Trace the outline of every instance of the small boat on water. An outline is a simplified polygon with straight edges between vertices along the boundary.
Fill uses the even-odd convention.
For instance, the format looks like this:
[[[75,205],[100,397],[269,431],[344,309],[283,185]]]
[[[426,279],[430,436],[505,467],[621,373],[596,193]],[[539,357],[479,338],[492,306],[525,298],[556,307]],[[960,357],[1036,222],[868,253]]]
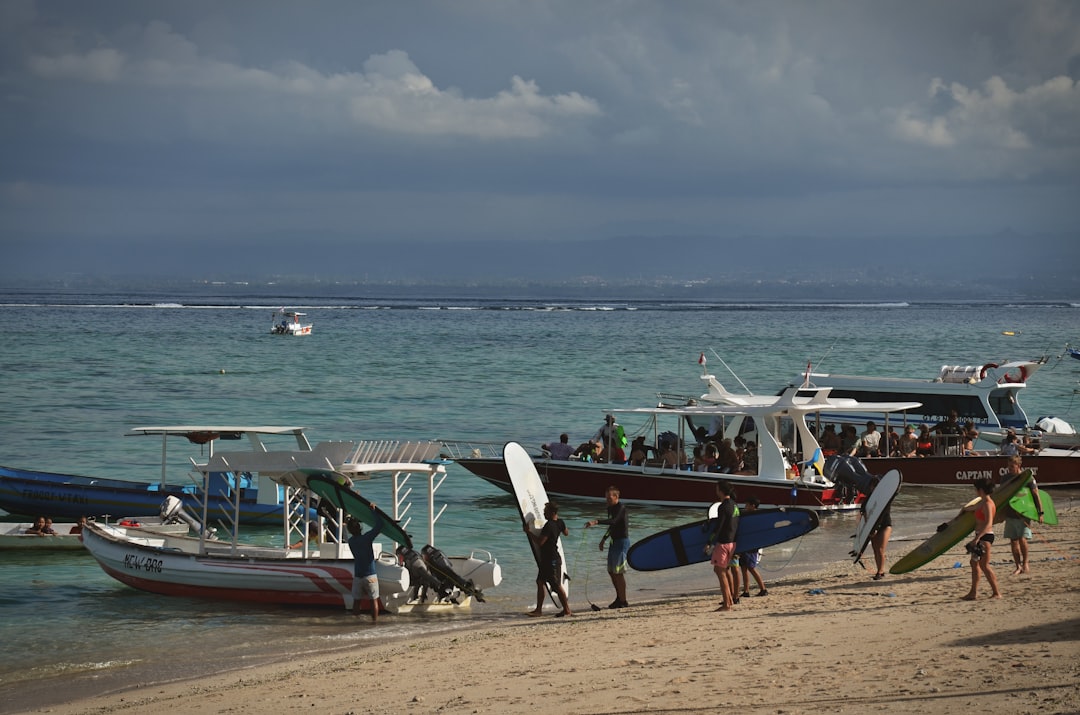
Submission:
[[[312,323],[304,323],[300,320],[307,314],[301,312],[293,311],[287,311],[283,308],[273,314],[272,321],[271,334],[278,335],[310,335],[312,330]]]
[[[35,525],[30,522],[0,524],[0,550],[16,550],[31,549],[48,551],[67,550],[82,550],[83,546],[78,532],[72,534],[72,529],[78,525],[74,523],[53,523],[52,527],[56,534],[42,535],[28,532]]]
[[[644,420],[640,427],[622,428],[627,437],[637,435],[651,441],[651,458],[610,462],[555,459],[537,450],[532,459],[549,495],[602,501],[608,484],[620,487],[620,500],[630,504],[706,508],[716,501],[715,483],[723,479],[735,486],[740,500],[756,496],[762,507],[800,507],[823,511],[856,510],[864,497],[854,483],[835,481],[827,476],[821,449],[806,421],[807,415],[862,410],[878,413],[913,409],[919,405],[907,402],[862,404],[850,399],[835,400],[826,387],[809,394],[795,387],[778,396],[731,396],[728,404],[661,395],[657,407],[608,411],[624,420]],[[451,458],[471,473],[512,494],[512,487],[498,446],[447,441],[444,445]],[[695,471],[684,450],[695,443],[699,445],[742,437],[755,457],[746,468],[726,474],[714,469]],[[702,379],[716,382],[712,375],[702,375]]]
[[[349,442],[353,455],[364,461],[348,463],[348,474],[325,468],[325,462],[310,451],[219,453],[196,468],[203,475],[202,490],[211,485],[211,475],[225,469],[240,470],[271,480],[283,488],[286,506],[281,544],[274,546],[242,540],[238,523],[228,521],[228,509],[216,516],[205,501],[200,514],[187,515],[193,523],[223,523],[231,525],[227,535],[215,537],[205,529],[195,528],[198,536],[178,535],[92,522],[83,532],[84,545],[108,575],[134,588],[164,595],[261,603],[352,608],[353,557],[347,542],[346,518],[355,518],[370,526],[380,518],[384,529],[373,547],[380,592],[380,607],[391,612],[455,610],[468,607],[473,599],[482,600],[482,592],[501,583],[501,568],[488,551],[473,551],[463,556],[443,556],[434,546],[434,526],[442,511],[435,513],[435,493],[445,477],[445,462],[430,457],[438,454],[438,443]],[[403,517],[412,502],[405,502],[413,487],[407,483],[414,474],[425,480],[423,495],[428,505],[427,544],[422,550],[428,577],[419,576],[416,564],[405,563],[398,555],[415,551]],[[383,514],[356,490],[356,480],[391,477],[393,514]]]
[[[76,522],[63,522],[51,524],[54,534],[41,535],[30,531],[34,524],[30,522],[0,524],[0,551],[9,550],[82,551],[81,531],[85,527]],[[163,518],[148,517],[143,519],[129,518],[122,519],[119,523],[131,528],[143,528],[168,531],[172,533],[186,533],[188,529],[187,525],[167,523]]]
[[[170,438],[177,438],[206,450],[213,456],[215,443],[247,441],[253,452],[267,451],[269,438],[293,439],[298,450],[312,452],[314,457],[323,459],[322,466],[333,466],[335,458],[348,451],[338,443],[322,442],[313,449],[301,427],[206,425],[136,427],[127,436],[161,436],[161,472],[159,480],[140,482],[102,477],[74,475],[0,466],[0,508],[14,515],[33,517],[46,515],[52,518],[73,519],[86,517],[157,516],[165,496],[173,495],[181,499],[186,509],[197,511],[201,508],[197,495],[198,488],[189,475],[181,482],[167,482],[166,467]],[[282,517],[282,494],[279,485],[237,470],[223,470],[213,474],[205,496],[215,508],[233,503],[233,496],[239,492],[237,520],[246,524],[278,524]]]

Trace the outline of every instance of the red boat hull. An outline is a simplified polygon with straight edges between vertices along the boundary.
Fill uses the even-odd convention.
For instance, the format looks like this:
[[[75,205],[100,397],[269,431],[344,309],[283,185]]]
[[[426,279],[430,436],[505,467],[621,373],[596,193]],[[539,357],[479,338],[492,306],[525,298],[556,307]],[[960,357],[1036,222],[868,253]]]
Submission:
[[[991,456],[938,456],[922,458],[863,458],[863,462],[871,474],[884,474],[893,468],[902,471],[904,485],[970,486],[976,479],[989,478],[996,484],[1006,472],[1006,456],[995,455]],[[1080,486],[1080,457],[1060,456],[1024,456],[1023,467],[1031,470],[1034,478],[1040,487],[1051,486]]]
[[[715,486],[718,481],[726,480],[735,486],[737,501],[744,502],[749,496],[757,497],[762,506],[795,506],[819,510],[857,509],[861,495],[850,495],[845,499],[842,490],[795,481],[764,480],[757,477],[623,465],[602,464],[556,460],[536,459],[534,463],[549,496],[563,498],[568,497],[603,502],[606,488],[611,484],[620,488],[620,500],[627,503],[674,507],[707,507],[717,500]],[[504,462],[499,458],[468,458],[456,460],[460,465],[475,475],[511,494],[513,490]]]

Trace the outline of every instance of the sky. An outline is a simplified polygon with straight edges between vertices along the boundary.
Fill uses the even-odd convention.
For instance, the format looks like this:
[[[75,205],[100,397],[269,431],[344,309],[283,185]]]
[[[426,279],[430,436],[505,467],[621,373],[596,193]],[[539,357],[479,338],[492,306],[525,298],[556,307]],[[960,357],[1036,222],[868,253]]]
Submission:
[[[0,276],[46,271],[182,270],[229,261],[357,273],[367,244],[496,247],[528,242],[561,251],[566,242],[689,236],[768,247],[771,238],[843,241],[845,255],[864,255],[860,241],[1006,235],[1072,243],[1080,233],[1080,6],[1070,0],[702,1],[652,2],[621,0],[292,1],[0,0]],[[673,259],[693,266],[694,255]]]

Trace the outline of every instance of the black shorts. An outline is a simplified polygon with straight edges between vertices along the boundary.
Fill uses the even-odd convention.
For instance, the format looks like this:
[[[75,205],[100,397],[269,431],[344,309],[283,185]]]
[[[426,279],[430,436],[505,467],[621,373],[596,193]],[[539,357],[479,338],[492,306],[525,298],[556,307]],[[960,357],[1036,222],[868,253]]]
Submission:
[[[537,580],[538,583],[546,583],[556,588],[559,586],[560,574],[562,564],[560,559],[556,558],[550,562],[542,563],[538,571]]]

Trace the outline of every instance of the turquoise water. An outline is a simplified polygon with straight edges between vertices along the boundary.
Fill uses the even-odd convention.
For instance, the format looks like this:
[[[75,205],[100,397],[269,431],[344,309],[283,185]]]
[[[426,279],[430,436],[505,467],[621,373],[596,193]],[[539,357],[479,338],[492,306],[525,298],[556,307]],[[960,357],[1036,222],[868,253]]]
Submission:
[[[826,371],[914,376],[935,376],[942,364],[970,364],[1051,355],[1022,398],[1029,417],[1053,414],[1080,425],[1080,361],[1058,358],[1066,341],[1080,342],[1080,304],[799,304],[527,301],[482,299],[394,300],[368,297],[222,297],[206,295],[0,295],[9,330],[1,354],[0,464],[72,473],[152,480],[159,473],[160,443],[157,438],[122,436],[129,428],[145,425],[216,423],[305,426],[312,439],[427,439],[543,443],[566,431],[577,441],[593,434],[609,408],[651,405],[657,392],[700,393],[698,354],[707,353],[710,369],[731,389],[739,386],[717,359],[722,357],[754,393],[771,393],[804,370],[807,360]],[[492,551],[503,567],[504,583],[467,616],[387,618],[377,632],[337,612],[290,608],[259,608],[144,595],[109,579],[87,555],[0,554],[0,609],[6,645],[0,666],[0,712],[55,697],[54,675],[65,678],[66,688],[105,689],[255,662],[263,658],[355,645],[376,639],[518,617],[534,597],[534,569],[511,498],[454,465],[438,499],[450,505],[436,529],[436,544],[450,553],[474,547]],[[597,504],[568,503],[561,513],[573,530],[565,545],[575,579],[570,597],[578,608],[607,603],[612,594],[594,538],[583,544],[578,524],[602,512]],[[765,578],[844,558],[854,519],[837,515],[804,540],[766,551]],[[916,536],[964,499],[953,491],[924,488],[903,492],[894,515],[898,537]],[[711,588],[716,581],[707,568],[630,575],[632,600]],[[283,304],[308,313],[315,333],[302,339],[269,335],[271,312]],[[636,509],[632,515],[632,538],[701,516],[674,510]],[[183,476],[191,448],[170,452],[173,476]],[[384,483],[365,484],[364,495],[385,503],[390,492]]]

